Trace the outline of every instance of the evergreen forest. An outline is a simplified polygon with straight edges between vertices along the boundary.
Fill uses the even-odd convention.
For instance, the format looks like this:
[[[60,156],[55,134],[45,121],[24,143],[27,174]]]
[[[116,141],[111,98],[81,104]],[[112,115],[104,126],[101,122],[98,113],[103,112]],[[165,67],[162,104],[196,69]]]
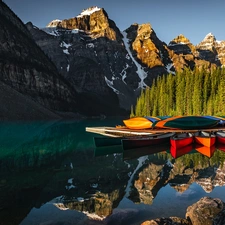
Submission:
[[[196,68],[193,70],[186,68],[182,71],[175,74],[177,75],[170,74],[159,77],[153,81],[152,86],[145,89],[137,100],[136,105],[131,107],[131,113],[130,117],[139,116],[166,116],[199,115],[208,115],[221,116],[225,115],[225,68],[217,68],[210,71],[209,70]]]

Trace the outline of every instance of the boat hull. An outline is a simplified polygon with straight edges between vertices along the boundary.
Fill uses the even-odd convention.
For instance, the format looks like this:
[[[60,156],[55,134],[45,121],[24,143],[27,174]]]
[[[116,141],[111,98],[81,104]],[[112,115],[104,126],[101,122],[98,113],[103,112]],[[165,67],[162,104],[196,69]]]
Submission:
[[[149,116],[148,118],[142,117],[133,117],[135,118],[126,119],[128,120],[123,120],[123,122],[127,128],[136,130],[143,129],[147,129],[152,127],[153,121],[155,121],[154,122],[159,120],[158,118],[154,118],[154,120],[150,118]]]
[[[94,137],[94,143],[96,147],[102,147],[109,146],[120,145],[122,144],[121,139],[122,141],[122,137],[110,137],[104,136],[106,137]]]
[[[225,152],[225,144],[220,143],[216,143],[216,147],[217,149],[222,151]]]
[[[196,143],[207,147],[210,147],[214,145],[216,141],[216,136],[213,134],[212,134],[205,132],[197,132],[199,133],[195,134],[194,139]]]
[[[174,146],[171,146],[170,149],[170,153],[173,158],[177,158],[189,153],[190,152],[194,149],[192,142],[190,145],[189,143],[189,145],[178,148]]]
[[[170,118],[154,122],[152,126],[152,127],[159,128],[163,128],[182,129],[200,129],[214,127],[218,125],[219,121],[219,119],[217,120],[200,116],[177,116],[173,117],[170,117]]]
[[[225,132],[223,131],[220,131],[216,132],[216,142],[219,143],[224,144],[225,146]]]
[[[195,149],[200,153],[210,158],[212,157],[216,149],[215,145],[209,146],[211,147],[207,147],[203,145],[196,145]]]
[[[145,147],[141,147],[132,149],[129,149],[125,151],[123,151],[123,160],[129,160],[141,157],[147,155],[156,154],[154,153],[165,152],[165,154],[170,147],[169,143],[163,143],[161,144],[153,145]]]
[[[174,134],[172,133],[168,133],[164,134],[158,135],[154,135],[147,137],[139,138],[141,137],[129,138],[122,139],[122,143],[123,147],[124,150],[136,148],[143,147],[160,144],[165,143],[170,143],[170,137]]]
[[[190,133],[180,133],[173,135],[170,139],[170,143],[172,147],[177,148],[181,148],[189,145],[193,143],[194,139],[193,135]]]

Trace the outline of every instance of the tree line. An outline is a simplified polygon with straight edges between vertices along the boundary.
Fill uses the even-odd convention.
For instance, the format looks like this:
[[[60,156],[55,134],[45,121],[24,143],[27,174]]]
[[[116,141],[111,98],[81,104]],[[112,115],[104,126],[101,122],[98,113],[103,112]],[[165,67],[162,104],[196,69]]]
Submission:
[[[136,105],[131,107],[131,117],[138,116],[159,116],[196,115],[214,115],[221,116],[225,115],[225,68],[217,68],[210,71],[203,68],[202,69],[196,68],[193,70],[186,68],[182,71],[175,74],[177,75],[170,74],[159,77],[153,81],[152,86],[145,89],[137,100]]]

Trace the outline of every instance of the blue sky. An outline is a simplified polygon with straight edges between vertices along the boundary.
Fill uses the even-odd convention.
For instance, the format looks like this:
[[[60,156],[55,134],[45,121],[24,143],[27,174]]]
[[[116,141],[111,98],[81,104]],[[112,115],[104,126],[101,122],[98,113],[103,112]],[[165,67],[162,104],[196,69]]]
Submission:
[[[108,14],[109,18],[113,20],[121,31],[124,30],[134,23],[150,23],[155,31],[159,39],[167,43],[180,34],[184,35],[195,45],[202,41],[205,36],[210,32],[214,34],[217,40],[225,40],[225,0],[190,0],[186,1],[178,0],[3,0],[16,14],[24,23],[31,21],[35,25],[41,28],[46,26],[51,21],[55,19],[66,19],[74,17],[81,13],[82,10],[92,6],[97,6],[105,9]]]

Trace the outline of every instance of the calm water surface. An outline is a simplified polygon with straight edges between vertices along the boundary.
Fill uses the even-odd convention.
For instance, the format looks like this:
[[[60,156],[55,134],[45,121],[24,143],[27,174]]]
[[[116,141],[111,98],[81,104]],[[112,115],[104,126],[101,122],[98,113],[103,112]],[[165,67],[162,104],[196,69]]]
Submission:
[[[225,202],[225,152],[217,149],[211,159],[195,151],[175,159],[170,154],[168,145],[159,150],[148,148],[123,153],[121,146],[95,149],[93,140],[94,134],[85,132],[85,127],[122,125],[122,118],[100,120],[98,119],[78,121],[58,121],[23,123],[1,123],[0,130],[0,225],[54,225],[70,225],[121,224],[137,225],[146,220],[162,217],[177,216],[185,218],[185,213],[188,206],[194,203],[204,196],[218,197]],[[156,153],[150,155],[151,151]]]

